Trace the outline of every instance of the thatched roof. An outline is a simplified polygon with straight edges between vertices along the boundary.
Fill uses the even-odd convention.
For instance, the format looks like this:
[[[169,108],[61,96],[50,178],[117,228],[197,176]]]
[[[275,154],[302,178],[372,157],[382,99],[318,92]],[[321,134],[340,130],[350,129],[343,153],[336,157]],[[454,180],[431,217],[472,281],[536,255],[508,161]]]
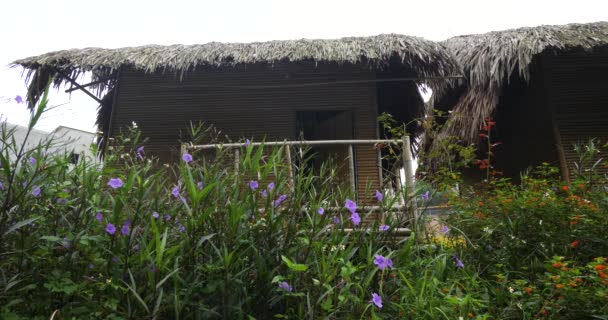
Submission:
[[[608,47],[608,22],[598,22],[586,24],[573,24],[554,26],[543,26],[527,28],[522,28],[476,35],[457,36],[442,42],[452,53],[462,68],[465,79],[464,88],[458,88],[460,93],[448,92],[444,96],[436,97],[435,101],[450,101],[455,104],[451,106],[435,106],[441,108],[452,109],[452,116],[441,135],[455,135],[470,143],[477,140],[479,129],[483,124],[483,119],[493,114],[499,101],[502,90],[508,83],[512,76],[517,75],[527,82],[531,79],[532,62],[538,55],[546,53],[556,53],[574,50],[592,50]]]
[[[442,45],[416,37],[393,34],[365,37],[353,37],[329,40],[310,40],[276,41],[245,43],[224,43],[214,42],[198,45],[151,45],[114,49],[92,48],[65,50],[48,53],[15,61],[13,65],[22,66],[28,70],[26,76],[30,81],[41,82],[50,76],[55,77],[56,85],[64,81],[66,76],[73,79],[85,72],[93,72],[93,81],[103,80],[93,88],[99,92],[111,85],[105,80],[114,78],[116,70],[126,67],[152,72],[174,72],[181,75],[202,66],[230,66],[255,63],[274,64],[280,62],[299,62],[353,64],[363,64],[373,68],[382,68],[395,60],[411,69],[417,77],[430,79],[421,81],[439,89],[445,85],[445,81],[434,79],[458,74],[457,63]]]

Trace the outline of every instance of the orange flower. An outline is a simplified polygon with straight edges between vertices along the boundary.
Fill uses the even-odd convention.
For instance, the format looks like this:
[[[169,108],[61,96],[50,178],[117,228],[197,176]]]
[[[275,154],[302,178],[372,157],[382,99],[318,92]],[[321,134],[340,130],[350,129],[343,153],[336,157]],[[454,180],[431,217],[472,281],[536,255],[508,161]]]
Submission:
[[[559,279],[559,275],[555,275],[551,276],[552,281],[557,281]]]
[[[529,294],[532,294],[533,290],[531,287],[527,287],[523,289],[525,290],[524,291]]]
[[[564,285],[562,284],[556,284],[556,288],[559,289],[563,289],[564,287]]]
[[[604,265],[598,265],[593,268],[597,271],[602,271],[606,269],[606,266]]]
[[[579,244],[579,240],[576,240],[574,241],[569,245],[573,248],[577,248],[577,247]]]
[[[602,279],[604,279],[608,278],[608,275],[603,272],[599,271],[601,272],[598,272],[598,276]]]
[[[472,319],[474,317],[473,313],[469,312],[467,315],[468,318]]]
[[[555,268],[561,268],[563,266],[562,263],[558,262],[556,262],[552,264],[552,267]]]
[[[569,189],[570,188],[566,185],[565,185],[561,187],[561,190],[567,192]]]

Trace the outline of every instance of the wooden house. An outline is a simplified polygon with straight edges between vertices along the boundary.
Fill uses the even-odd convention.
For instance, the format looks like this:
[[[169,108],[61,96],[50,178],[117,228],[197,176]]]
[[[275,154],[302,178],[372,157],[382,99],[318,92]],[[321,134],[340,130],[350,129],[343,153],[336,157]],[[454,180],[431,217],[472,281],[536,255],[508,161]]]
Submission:
[[[393,34],[325,40],[274,41],[255,43],[210,43],[199,45],[146,46],[114,49],[87,48],[54,52],[19,60],[14,63],[27,69],[27,78],[30,82],[30,95],[35,98],[49,78],[53,78],[56,85],[68,83],[75,89],[83,89],[101,103],[98,125],[106,138],[115,135],[134,121],[149,140],[145,150],[166,162],[179,160],[180,146],[180,131],[184,132],[190,122],[203,122],[218,129],[233,142],[253,141],[342,140],[388,138],[382,136],[376,116],[386,111],[405,124],[425,115],[426,109],[418,89],[418,85],[425,85],[439,92],[445,88],[447,78],[457,75],[458,66],[442,45],[419,38]],[[381,162],[374,145],[357,145],[353,148],[355,185],[361,198],[368,182],[374,190],[382,184]],[[85,72],[92,72],[92,83],[78,85],[77,78]],[[416,134],[416,124],[408,126],[409,133]]]
[[[442,42],[452,53],[463,69],[464,81],[435,98],[435,108],[451,111],[451,117],[438,137],[457,136],[465,143],[478,143],[484,141],[479,135],[486,117],[491,117],[497,123],[491,139],[495,142],[503,142],[495,151],[495,167],[509,177],[517,179],[522,171],[545,162],[560,168],[564,181],[575,177],[577,157],[573,145],[596,137],[602,144],[608,142],[608,47],[608,22],[597,23],[531,27],[474,35],[458,36]],[[607,159],[607,153],[597,155]]]

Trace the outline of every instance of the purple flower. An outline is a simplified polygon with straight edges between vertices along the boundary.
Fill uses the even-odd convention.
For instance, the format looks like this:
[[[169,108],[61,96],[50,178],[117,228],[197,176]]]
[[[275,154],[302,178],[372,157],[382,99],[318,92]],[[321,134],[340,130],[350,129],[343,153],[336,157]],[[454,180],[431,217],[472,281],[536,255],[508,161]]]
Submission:
[[[111,178],[107,184],[109,186],[114,189],[121,188],[123,185],[123,181],[119,178]]]
[[[267,187],[267,190],[270,192],[272,192],[275,186],[275,183],[274,182],[270,182]]]
[[[267,190],[263,190],[261,193],[262,197],[266,198],[268,195],[268,194]]]
[[[165,214],[164,217],[165,221],[167,221],[171,220],[171,216],[169,214]]]
[[[183,233],[187,230],[186,229],[181,223],[177,223],[178,227],[177,225],[178,232],[179,231]]]
[[[197,186],[198,190],[203,190],[204,186],[203,182],[199,181],[198,183],[197,181]]]
[[[33,156],[29,158],[29,160],[30,164],[35,165],[37,161],[35,157],[34,158]]]
[[[293,288],[287,283],[289,282],[283,281],[278,284],[278,288],[284,290],[288,292],[292,292]]]
[[[320,215],[324,215],[325,210],[323,209],[325,208],[319,207],[317,211],[318,214]]]
[[[380,255],[375,255],[374,264],[381,270],[383,270],[387,268],[392,268],[393,266],[392,260],[390,258],[386,258]]]
[[[100,212],[98,212],[95,217],[95,218],[98,222],[102,222],[103,216],[104,215]]]
[[[383,194],[380,191],[376,190],[375,193],[375,198],[376,198],[378,202],[382,202],[383,198]]]
[[[354,225],[357,226],[360,224],[361,220],[361,219],[358,213],[357,212],[353,212],[350,218]]]
[[[140,249],[140,245],[139,244],[135,244],[134,247],[134,249],[137,253]]]
[[[20,104],[24,102],[23,98],[20,95],[16,95],[14,99],[18,105],[19,104]]]
[[[338,224],[340,223],[340,219],[336,216],[335,215],[332,219],[332,220],[334,224]]]
[[[41,195],[41,191],[40,187],[36,186],[35,185],[31,192],[31,194],[35,197],[40,197]]]
[[[462,268],[463,270],[465,266],[464,265],[462,261],[454,254],[452,257],[455,261],[455,266],[458,268]]]
[[[156,219],[159,217],[159,213],[157,212],[153,212],[152,215],[153,218]]]
[[[66,237],[64,237],[62,242],[61,244],[65,249],[69,249],[71,246],[70,240]]]
[[[175,198],[179,197],[180,193],[180,191],[179,186],[175,186],[172,190],[172,194]]]
[[[63,198],[59,197],[61,198],[57,198],[56,203],[59,204],[65,204],[69,201],[67,199]]]
[[[113,224],[109,223],[108,225],[107,223],[105,230],[108,234],[113,235],[114,235],[116,231],[116,227]]]
[[[444,225],[441,229],[441,233],[445,234],[449,233],[450,229],[447,225]]]
[[[251,190],[255,190],[259,187],[259,183],[257,181],[253,180],[252,179],[249,183],[249,186]]]
[[[130,221],[128,220],[122,225],[121,229],[121,233],[124,235],[129,235],[130,231]]]
[[[282,202],[286,200],[287,196],[288,195],[280,195],[278,199],[273,202],[273,206],[276,207],[278,207]]]
[[[138,158],[141,160],[143,160],[143,158],[144,146],[141,146],[136,149],[137,157]]]
[[[428,201],[429,200],[429,196],[430,192],[427,190],[426,192],[421,195],[421,197],[424,201]]]
[[[378,230],[381,231],[387,231],[391,228],[387,225],[383,224],[384,225],[380,225]]]
[[[248,147],[250,146],[251,141],[248,139],[246,139],[245,142],[245,146]]]
[[[372,299],[369,301],[372,303],[378,307],[378,308],[382,308],[383,307],[382,302],[382,298],[377,293],[373,293],[372,295]]]
[[[193,159],[192,155],[188,153],[184,153],[182,156],[182,160],[187,163],[191,163],[189,162],[193,161]]]
[[[0,180],[0,190],[3,190],[3,184]]]
[[[352,213],[355,213],[357,206],[355,202],[349,199],[346,199],[345,203],[345,207]]]

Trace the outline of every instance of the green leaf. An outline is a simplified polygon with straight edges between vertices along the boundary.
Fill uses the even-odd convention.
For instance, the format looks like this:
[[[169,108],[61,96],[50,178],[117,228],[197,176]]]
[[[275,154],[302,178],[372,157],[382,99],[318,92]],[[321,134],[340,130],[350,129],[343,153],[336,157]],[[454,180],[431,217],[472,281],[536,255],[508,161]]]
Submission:
[[[288,268],[294,271],[298,272],[302,272],[307,271],[308,268],[307,265],[303,264],[298,264],[293,262],[288,258],[284,256],[281,256],[282,260],[287,264]]]
[[[6,235],[19,229],[24,226],[32,223],[35,221],[39,220],[41,217],[36,217],[28,219],[27,219],[14,224],[10,227],[9,226],[8,230],[3,234]]]

